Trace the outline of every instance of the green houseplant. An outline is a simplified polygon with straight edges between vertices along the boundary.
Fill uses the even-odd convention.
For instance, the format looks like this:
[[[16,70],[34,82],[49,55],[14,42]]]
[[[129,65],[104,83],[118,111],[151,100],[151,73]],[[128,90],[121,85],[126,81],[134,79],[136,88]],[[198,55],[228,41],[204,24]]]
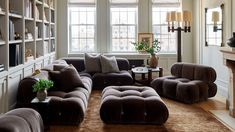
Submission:
[[[132,43],[135,47],[136,50],[140,52],[144,52],[152,54],[150,55],[157,53],[161,50],[160,41],[157,40],[159,39],[155,39],[152,43],[152,44],[141,41],[142,42],[132,42]]]
[[[155,39],[152,44],[144,42],[135,42],[131,44],[134,44],[136,50],[140,52],[150,53],[151,55],[149,62],[149,66],[152,68],[156,68],[158,64],[158,59],[160,59],[156,56],[156,52],[157,54],[161,49],[160,42],[156,39]]]
[[[47,89],[51,88],[52,86],[53,88],[54,83],[50,80],[38,79],[40,80],[36,82],[32,87],[33,88],[33,92],[37,92],[37,97],[39,101],[44,101],[46,99],[47,95]]]

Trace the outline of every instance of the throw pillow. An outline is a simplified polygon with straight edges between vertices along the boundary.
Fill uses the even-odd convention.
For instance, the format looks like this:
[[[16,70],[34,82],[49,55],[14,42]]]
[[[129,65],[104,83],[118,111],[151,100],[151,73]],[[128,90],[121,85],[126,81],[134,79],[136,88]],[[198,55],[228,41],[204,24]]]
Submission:
[[[64,92],[72,91],[74,88],[79,87],[84,87],[84,85],[79,74],[76,69],[73,65],[68,65],[70,66],[66,67],[59,71],[51,71],[49,72],[51,79],[51,80],[55,82],[55,87],[59,89],[57,90],[66,91]]]
[[[101,61],[102,73],[118,72],[119,72],[119,69],[115,56],[111,57],[110,58],[105,56],[101,55]]]
[[[90,73],[95,72],[101,72],[100,56],[101,55],[97,55],[95,56],[85,53],[85,66],[86,72]]]

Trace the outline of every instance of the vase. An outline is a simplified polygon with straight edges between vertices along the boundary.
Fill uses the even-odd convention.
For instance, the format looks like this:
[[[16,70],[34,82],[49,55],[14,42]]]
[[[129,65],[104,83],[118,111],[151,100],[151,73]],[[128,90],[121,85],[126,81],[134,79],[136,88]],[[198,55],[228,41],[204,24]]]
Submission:
[[[41,90],[43,91],[38,91],[37,93],[37,97],[39,101],[44,101],[46,99],[47,95],[47,91],[45,90]]]
[[[228,38],[227,44],[231,47],[235,47],[235,32],[233,32],[233,37],[229,39]]]
[[[158,65],[158,58],[159,60],[158,56],[154,55],[156,54],[151,54],[151,56],[149,62],[149,66],[152,68],[156,68]]]

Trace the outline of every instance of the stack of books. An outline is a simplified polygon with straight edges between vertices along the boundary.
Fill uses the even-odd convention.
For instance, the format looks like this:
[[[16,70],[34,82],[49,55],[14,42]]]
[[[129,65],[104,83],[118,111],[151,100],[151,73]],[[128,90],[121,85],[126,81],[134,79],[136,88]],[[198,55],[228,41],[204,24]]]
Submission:
[[[4,64],[0,64],[0,72],[4,71]]]

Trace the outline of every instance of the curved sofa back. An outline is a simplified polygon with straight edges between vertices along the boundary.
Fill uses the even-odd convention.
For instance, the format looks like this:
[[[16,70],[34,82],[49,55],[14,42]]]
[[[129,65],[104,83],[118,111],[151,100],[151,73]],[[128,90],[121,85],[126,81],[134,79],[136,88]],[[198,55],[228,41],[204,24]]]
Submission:
[[[175,63],[171,68],[171,74],[177,77],[188,78],[186,79],[195,80],[201,80],[205,82],[214,82],[216,79],[216,71],[211,67],[203,65],[188,63]]]
[[[63,58],[63,60],[65,60],[68,64],[72,64],[77,70],[79,72],[84,71],[85,69],[84,58]],[[125,58],[116,58],[119,69],[120,70],[128,70],[130,69],[130,65],[128,60]]]
[[[41,73],[38,74],[33,76],[27,77],[21,80],[18,86],[17,99],[17,107],[19,107],[28,106],[33,98],[36,96],[36,92],[35,94],[32,90],[32,86],[40,79],[44,79],[49,80],[49,76],[48,71],[43,71],[42,69]]]

